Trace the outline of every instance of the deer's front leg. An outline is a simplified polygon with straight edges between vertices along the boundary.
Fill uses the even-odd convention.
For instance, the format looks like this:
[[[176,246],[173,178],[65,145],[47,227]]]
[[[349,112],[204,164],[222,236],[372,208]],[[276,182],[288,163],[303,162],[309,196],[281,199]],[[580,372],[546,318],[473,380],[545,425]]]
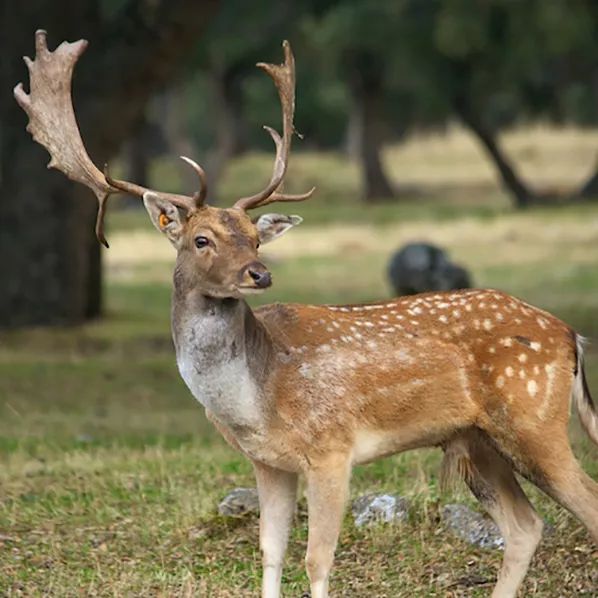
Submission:
[[[329,458],[306,472],[309,523],[308,540],[306,559],[306,567],[310,582],[311,592],[311,598],[328,598],[328,581],[334,558],[334,554],[342,522],[345,505],[348,497],[351,466],[349,459],[345,455]]]
[[[260,503],[260,545],[263,563],[262,598],[278,598],[280,594],[282,567],[297,497],[297,474],[274,469],[263,464],[254,462],[254,466]]]

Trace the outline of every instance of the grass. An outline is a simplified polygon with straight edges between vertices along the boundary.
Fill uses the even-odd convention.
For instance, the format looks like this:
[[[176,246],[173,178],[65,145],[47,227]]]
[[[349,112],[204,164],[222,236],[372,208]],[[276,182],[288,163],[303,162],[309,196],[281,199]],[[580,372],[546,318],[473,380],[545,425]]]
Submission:
[[[260,571],[256,517],[228,520],[217,515],[216,505],[231,487],[253,485],[250,465],[223,443],[177,376],[169,334],[168,310],[173,252],[151,229],[144,215],[128,212],[112,214],[110,236],[112,248],[106,255],[107,317],[82,327],[2,333],[0,341],[0,596],[177,596],[244,597],[258,594]],[[587,335],[598,339],[598,205],[538,209],[512,214],[504,195],[489,186],[479,202],[480,187],[490,183],[458,132],[447,139],[419,139],[406,148],[390,149],[386,159],[413,172],[408,182],[424,189],[424,195],[366,209],[356,201],[356,173],[333,156],[302,156],[303,179],[325,183],[319,206],[295,206],[307,222],[265,252],[276,281],[265,301],[350,302],[389,296],[384,273],[389,251],[408,240],[425,238],[438,242],[472,270],[477,285],[503,288],[556,313]],[[437,481],[439,456],[436,451],[415,451],[355,469],[352,496],[373,490],[403,493],[411,502],[410,519],[402,525],[362,530],[354,527],[348,515],[342,532],[332,582],[335,596],[488,596],[502,553],[469,547],[446,531],[439,518],[443,503],[455,500],[472,501],[462,488],[453,495],[441,495]],[[533,562],[523,596],[595,596],[597,550],[579,523],[534,489],[526,486],[535,505],[552,527]],[[544,150],[560,164],[554,184],[571,185],[587,166],[572,149],[574,139],[585,149],[586,138],[565,131],[561,151],[544,130],[507,140],[534,177],[542,178],[530,165]],[[305,501],[301,498],[284,575],[285,596],[298,596],[308,588],[302,564],[307,539]],[[267,178],[268,159],[253,157],[234,166],[223,186],[227,196],[238,190],[257,164]],[[574,418],[571,434],[575,450],[589,473],[598,479],[597,450],[588,443]],[[589,384],[598,395],[598,352],[591,344],[588,355]],[[543,146],[534,153],[524,149],[531,138]],[[422,159],[432,155],[426,180]],[[457,174],[447,168],[452,158]]]

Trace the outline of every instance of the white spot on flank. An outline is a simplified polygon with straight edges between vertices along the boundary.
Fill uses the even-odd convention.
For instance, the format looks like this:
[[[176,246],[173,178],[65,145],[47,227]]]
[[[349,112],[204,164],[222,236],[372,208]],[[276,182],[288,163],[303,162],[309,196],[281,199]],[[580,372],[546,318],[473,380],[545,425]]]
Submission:
[[[496,380],[496,384],[497,388],[501,388],[504,386],[505,382],[505,378],[502,376],[498,376]]]
[[[507,377],[513,377],[514,373],[514,369],[510,366],[509,366],[505,369],[505,373]]]
[[[333,327],[338,329],[340,328],[340,324],[338,322],[334,321],[333,320],[332,325]]]
[[[525,353],[521,353],[518,357],[519,362],[522,363],[526,363],[528,358],[526,354]]]
[[[456,309],[452,311],[454,318],[460,318],[461,314],[460,310]]]
[[[448,323],[448,319],[447,316],[443,315],[442,315],[438,318],[440,322],[444,323]]]
[[[524,379],[526,378],[526,374],[525,370],[521,369],[519,371],[519,378],[523,380]]]
[[[470,303],[466,303],[468,304],[465,304],[465,309],[467,312],[471,312],[472,310],[473,309],[471,304]]]
[[[299,371],[302,376],[306,378],[312,378],[313,374],[312,369],[310,365],[306,363],[302,363],[299,368]]]
[[[488,331],[492,329],[493,325],[490,319],[486,319],[483,321],[483,325],[484,329]]]
[[[544,318],[540,317],[538,319],[537,317],[537,322],[540,326],[542,329],[546,329],[548,325],[548,321]]]
[[[531,342],[530,344],[530,348],[535,351],[538,352],[540,351],[541,347],[541,343],[539,342]]]
[[[501,339],[500,344],[505,347],[511,347],[513,343],[512,339],[508,337],[504,337],[506,338]]]
[[[529,394],[533,399],[537,393],[538,389],[537,384],[535,380],[529,380],[527,384],[527,390]]]
[[[492,354],[496,353],[496,351],[495,347],[492,346],[488,348],[489,353],[493,353]]]

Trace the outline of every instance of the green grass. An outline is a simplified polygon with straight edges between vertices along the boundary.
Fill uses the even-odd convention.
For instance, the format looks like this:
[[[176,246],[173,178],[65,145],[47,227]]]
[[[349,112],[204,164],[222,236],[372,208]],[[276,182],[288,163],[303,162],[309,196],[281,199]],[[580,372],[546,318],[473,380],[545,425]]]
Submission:
[[[0,348],[0,594],[31,596],[253,596],[258,593],[260,574],[256,517],[230,520],[217,516],[216,505],[231,487],[253,485],[251,466],[222,442],[178,377],[169,333],[170,258],[129,261],[138,250],[125,244],[127,233],[134,229],[153,236],[143,214],[127,212],[112,215],[110,228],[116,244],[107,266],[107,318],[82,327],[2,333]],[[296,206],[306,218],[306,228],[289,233],[289,242],[270,254],[275,286],[263,300],[345,303],[389,296],[383,272],[390,247],[425,233],[446,245],[458,260],[470,266],[479,285],[503,288],[558,314],[584,334],[598,338],[598,229],[598,207],[547,208],[512,215],[498,193],[473,210],[471,194],[458,201],[435,196],[365,209],[353,198],[344,203],[338,194],[322,197],[321,207]],[[453,495],[442,495],[438,487],[438,451],[410,452],[355,469],[352,496],[371,491],[399,492],[411,500],[410,520],[399,526],[357,530],[347,516],[341,537],[331,586],[336,596],[488,596],[502,554],[470,547],[446,532],[439,518],[443,503],[452,500],[472,501],[462,488]],[[545,537],[525,584],[523,596],[590,596],[596,594],[596,548],[576,521],[533,488],[525,487],[554,532]],[[291,541],[284,578],[285,596],[298,596],[308,588],[302,562],[306,544],[306,507],[302,497]],[[587,471],[598,479],[597,452],[572,421],[573,444]],[[598,352],[591,344],[588,354],[589,383],[598,396]],[[333,178],[343,180],[344,172],[331,169]],[[155,234],[155,244],[166,243]]]

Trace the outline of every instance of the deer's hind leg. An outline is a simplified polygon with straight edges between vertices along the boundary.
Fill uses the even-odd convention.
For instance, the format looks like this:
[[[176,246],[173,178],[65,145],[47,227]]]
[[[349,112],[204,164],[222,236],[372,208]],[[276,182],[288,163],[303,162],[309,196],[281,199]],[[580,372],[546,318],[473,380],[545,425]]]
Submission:
[[[551,441],[552,446],[549,452],[539,438],[535,445],[530,444],[528,450],[529,454],[533,454],[533,467],[528,468],[531,473],[523,472],[526,477],[573,514],[584,524],[598,546],[598,483],[591,478],[583,469],[575,457],[566,434],[559,437],[555,434]]]
[[[492,446],[487,436],[479,431],[470,431],[461,436],[446,448],[445,463],[448,468],[456,466],[473,493],[498,526],[505,541],[505,548],[502,566],[492,596],[494,598],[514,598],[525,576],[534,553],[542,535],[543,523],[521,488],[509,463],[503,459]]]

